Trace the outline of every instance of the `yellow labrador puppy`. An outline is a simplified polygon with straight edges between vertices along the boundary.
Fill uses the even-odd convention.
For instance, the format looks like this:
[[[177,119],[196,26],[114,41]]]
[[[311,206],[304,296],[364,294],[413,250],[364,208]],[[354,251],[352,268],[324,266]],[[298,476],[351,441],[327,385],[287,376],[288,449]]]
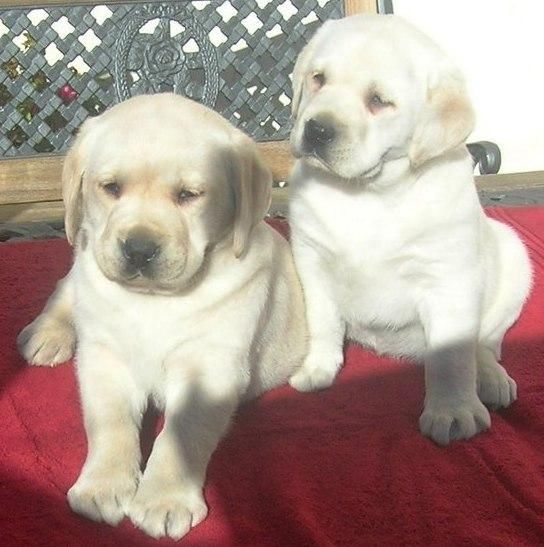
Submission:
[[[207,509],[202,492],[207,464],[240,401],[286,382],[304,358],[306,343],[303,297],[287,242],[262,221],[270,203],[271,175],[259,157],[255,143],[211,110],[173,94],[132,98],[84,124],[67,157],[62,177],[68,239],[75,244],[75,264],[42,313],[20,336],[21,352],[35,365],[67,359],[77,338],[76,362],[89,452],[79,477],[67,494],[71,509],[90,518],[116,524],[127,514],[135,525],[154,537],[180,538],[206,517]],[[165,412],[165,423],[141,477],[139,430],[148,399]]]
[[[516,399],[516,385],[499,363],[503,336],[519,314],[532,282],[528,255],[520,239],[509,227],[486,217],[480,206],[473,179],[471,159],[463,142],[473,128],[474,116],[461,73],[434,43],[403,20],[392,16],[360,15],[324,24],[298,57],[294,72],[294,84],[292,148],[298,159],[292,177],[291,218],[293,252],[305,294],[311,346],[303,367],[289,380],[293,386],[303,391],[330,386],[343,360],[342,348],[344,336],[384,353],[421,360],[425,363],[426,395],[420,426],[422,433],[441,444],[470,437],[491,425],[487,407],[506,407]]]

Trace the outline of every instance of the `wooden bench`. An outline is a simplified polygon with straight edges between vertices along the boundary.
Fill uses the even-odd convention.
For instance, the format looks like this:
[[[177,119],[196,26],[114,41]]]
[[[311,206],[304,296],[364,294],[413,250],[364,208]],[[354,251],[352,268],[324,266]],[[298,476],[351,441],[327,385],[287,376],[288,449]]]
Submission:
[[[328,13],[338,16],[364,12],[377,12],[379,3],[374,0],[331,0],[321,9],[322,2],[271,0],[260,13],[259,8],[265,1],[252,3],[233,0],[226,4],[214,3],[215,11],[210,16],[210,2],[127,2],[108,0],[109,11],[117,5],[127,12],[126,23],[121,19],[116,32],[108,31],[90,16],[98,4],[84,0],[72,0],[69,7],[61,0],[20,0],[11,2],[0,0],[0,119],[1,123],[0,146],[0,223],[59,220],[63,217],[60,182],[63,156],[72,134],[83,119],[131,93],[136,93],[146,76],[138,66],[118,66],[128,59],[156,55],[162,63],[158,69],[166,84],[173,83],[178,93],[200,87],[205,100],[256,138],[277,183],[286,181],[293,162],[286,138],[288,131],[288,104],[291,92],[287,77],[297,53]],[[544,187],[544,172],[507,175],[489,175],[477,177],[479,189],[506,191],[532,187]],[[180,45],[190,34],[201,41],[195,46],[176,46],[176,36],[158,36],[159,52],[153,50],[155,33],[142,33],[145,16],[135,17],[130,8],[145,10],[146,6],[156,10],[163,6],[154,19],[148,13],[147,22],[158,19],[160,26],[170,21],[170,35],[174,22],[186,27],[176,35]],[[184,69],[206,71],[206,63],[213,64],[229,55],[241,66],[234,71],[224,65],[217,68],[215,88],[207,83],[194,84],[189,80],[184,90],[181,74]],[[248,79],[245,69],[266,74],[276,66],[256,66],[255,60],[268,56],[268,64],[282,66],[283,84],[268,97],[274,82],[256,84]],[[238,112],[233,110],[222,90],[234,89],[245,79],[243,93],[264,94],[264,99],[251,110],[242,102]],[[272,211],[286,210],[287,190],[277,184],[274,189]],[[279,122],[271,127],[268,120],[257,119],[272,103],[280,106]],[[298,34],[286,53],[291,57],[284,62],[280,41],[291,40],[291,33]],[[175,74],[176,66],[167,55],[183,57],[183,67]],[[40,15],[49,17],[36,24],[30,22],[27,14]],[[63,58],[54,62],[45,60],[49,49]],[[96,53],[91,40],[93,36],[105,49]],[[242,50],[254,51],[255,59],[247,51],[242,59],[238,43]],[[132,74],[129,84],[122,79],[125,72]],[[263,42],[272,53],[261,52]],[[87,69],[73,65],[79,59]],[[139,39],[144,40],[144,46],[133,46]],[[248,14],[246,5],[252,5],[255,11]],[[306,31],[300,21],[310,21]],[[156,83],[157,73],[148,76]],[[208,49],[218,44],[214,52]],[[87,110],[81,109],[80,99]],[[102,76],[110,80],[100,82]],[[255,90],[260,85],[265,91]]]

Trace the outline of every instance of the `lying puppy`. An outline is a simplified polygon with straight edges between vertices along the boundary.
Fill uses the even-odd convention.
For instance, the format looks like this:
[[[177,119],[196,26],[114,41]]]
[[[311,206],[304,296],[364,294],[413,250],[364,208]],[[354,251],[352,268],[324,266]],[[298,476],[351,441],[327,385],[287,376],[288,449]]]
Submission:
[[[69,358],[77,333],[77,369],[89,453],[79,477],[67,494],[71,509],[90,518],[116,524],[126,515],[150,536],[180,538],[206,517],[207,510],[202,491],[207,464],[240,401],[286,382],[305,356],[306,338],[303,297],[287,242],[262,221],[270,203],[271,175],[259,157],[255,144],[216,113],[173,94],[135,97],[86,122],[67,156],[63,173],[63,192],[68,240],[75,243],[75,261],[71,271],[48,302],[45,310],[20,336],[21,350],[35,364]],[[141,477],[139,428],[149,398],[165,413],[165,423]]]
[[[305,294],[311,346],[304,365],[289,382],[301,392],[330,386],[343,360],[342,348],[344,336],[383,353],[425,361],[426,402],[420,421],[421,432],[441,444],[473,436],[491,425],[487,407],[506,407],[516,399],[516,385],[499,363],[503,335],[517,318],[530,289],[531,271],[526,249],[512,229],[483,215],[474,184],[471,159],[463,143],[474,125],[474,116],[461,74],[436,45],[406,22],[393,16],[360,15],[325,23],[298,57],[294,72],[294,83],[292,148],[298,160],[291,178],[291,219],[293,252]]]

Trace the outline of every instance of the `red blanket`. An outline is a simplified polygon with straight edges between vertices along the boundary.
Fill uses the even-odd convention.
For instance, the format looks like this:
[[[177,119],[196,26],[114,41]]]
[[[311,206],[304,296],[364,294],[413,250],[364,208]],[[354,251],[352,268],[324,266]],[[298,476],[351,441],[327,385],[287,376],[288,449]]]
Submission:
[[[421,436],[417,428],[424,392],[422,369],[407,363],[379,358],[354,346],[348,347],[345,366],[333,387],[321,393],[300,394],[285,386],[240,409],[235,424],[212,458],[205,493],[210,509],[209,518],[180,541],[186,546],[425,545],[544,545],[544,239],[544,209],[489,210],[490,215],[511,223],[530,247],[536,275],[533,293],[519,323],[508,333],[502,360],[519,385],[519,400],[508,410],[492,414],[492,429],[470,441],[441,448]],[[49,241],[0,245],[0,344],[0,418],[0,545],[109,546],[157,545],[125,520],[118,528],[85,520],[69,511],[65,494],[77,476],[87,452],[72,364],[51,369],[28,367],[16,353],[15,335],[40,310],[58,278],[68,270],[71,253],[65,241]]]

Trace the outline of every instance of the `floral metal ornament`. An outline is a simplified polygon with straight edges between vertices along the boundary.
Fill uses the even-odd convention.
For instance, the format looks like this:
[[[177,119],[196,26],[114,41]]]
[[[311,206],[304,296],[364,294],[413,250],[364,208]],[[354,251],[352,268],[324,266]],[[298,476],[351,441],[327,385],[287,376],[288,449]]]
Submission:
[[[118,98],[123,101],[134,95],[169,91],[188,96],[209,106],[214,106],[217,97],[219,85],[219,70],[216,52],[203,28],[185,8],[159,5],[140,7],[128,18],[127,23],[117,42],[114,69],[115,82]],[[155,28],[149,31],[154,24]]]

